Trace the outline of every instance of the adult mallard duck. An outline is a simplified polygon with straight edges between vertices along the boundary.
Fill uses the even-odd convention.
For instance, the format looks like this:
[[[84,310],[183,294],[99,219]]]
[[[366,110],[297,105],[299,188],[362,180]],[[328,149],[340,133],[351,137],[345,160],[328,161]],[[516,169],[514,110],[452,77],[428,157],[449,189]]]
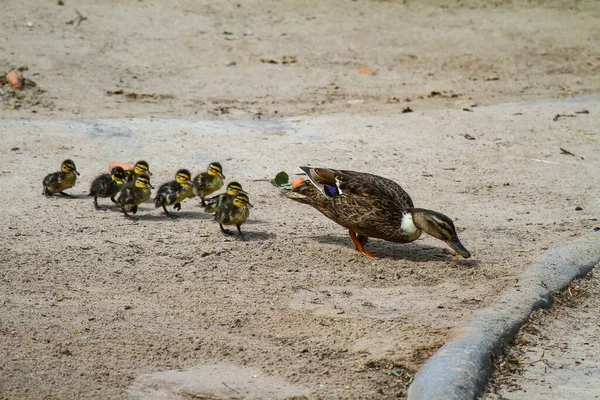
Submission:
[[[48,174],[43,180],[43,194],[47,197],[57,193],[66,197],[74,197],[62,191],[74,186],[76,182],[76,176],[80,175],[74,163],[70,158],[62,162],[61,167],[61,171]]]
[[[401,186],[389,179],[367,173],[323,168],[299,167],[309,178],[295,183],[292,191],[288,193],[288,197],[298,202],[310,205],[335,222],[348,229],[351,238],[359,252],[374,258],[379,257],[363,249],[369,237],[384,239],[391,242],[406,243],[418,239],[423,231],[443,241],[459,254],[465,258],[469,258],[470,254],[458,239],[455,227],[450,218],[438,212],[414,207],[413,201]]]

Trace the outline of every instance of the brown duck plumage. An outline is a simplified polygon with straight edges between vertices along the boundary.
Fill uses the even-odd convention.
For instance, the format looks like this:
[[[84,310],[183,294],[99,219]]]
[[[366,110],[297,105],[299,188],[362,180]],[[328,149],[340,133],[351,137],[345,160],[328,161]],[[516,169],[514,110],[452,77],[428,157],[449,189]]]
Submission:
[[[449,217],[434,211],[415,208],[412,199],[398,184],[389,179],[368,173],[322,168],[301,167],[309,179],[295,186],[287,196],[296,201],[310,205],[338,224],[348,229],[351,237],[358,250],[369,256],[374,256],[363,248],[369,237],[378,238],[393,242],[404,243],[416,240],[424,231],[445,242],[459,254],[466,258],[470,257],[470,253],[464,248],[458,239],[454,225]]]

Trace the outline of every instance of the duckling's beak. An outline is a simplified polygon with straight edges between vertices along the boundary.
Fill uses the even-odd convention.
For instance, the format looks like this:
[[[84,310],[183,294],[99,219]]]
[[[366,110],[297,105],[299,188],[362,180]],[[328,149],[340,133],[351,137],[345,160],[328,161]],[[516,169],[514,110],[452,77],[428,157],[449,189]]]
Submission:
[[[80,173],[76,170],[74,170],[75,174],[78,176],[80,176]]]
[[[247,206],[251,208],[255,207],[250,203],[247,203]]]
[[[465,258],[469,258],[471,256],[469,251],[461,244],[456,234],[452,237],[452,238],[446,241],[445,242],[459,254],[463,257]]]
[[[226,179],[226,177],[221,173],[219,173],[219,177],[222,179]]]
[[[147,186],[152,189],[154,189],[154,186],[152,184],[148,183]]]
[[[154,175],[152,174],[149,170],[144,173],[150,177]]]

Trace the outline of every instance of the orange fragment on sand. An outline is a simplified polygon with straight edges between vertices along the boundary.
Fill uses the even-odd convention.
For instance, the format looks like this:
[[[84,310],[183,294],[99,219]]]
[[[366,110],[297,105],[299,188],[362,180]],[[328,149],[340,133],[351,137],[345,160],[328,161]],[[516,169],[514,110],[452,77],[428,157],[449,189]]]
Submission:
[[[124,170],[133,170],[134,168],[134,164],[130,162],[125,162],[117,160],[114,160],[110,162],[108,166],[109,171],[112,171],[113,168],[117,166],[121,166]]]
[[[292,186],[293,188],[294,189],[295,189],[301,184],[305,181],[304,180],[302,177],[298,177],[300,178],[295,179]]]
[[[359,71],[359,74],[363,74],[371,72],[371,69],[367,67],[363,68],[362,67]]]
[[[21,71],[17,70],[13,70],[15,71],[8,72],[6,75],[7,81],[15,88],[19,90],[23,90],[23,79]]]

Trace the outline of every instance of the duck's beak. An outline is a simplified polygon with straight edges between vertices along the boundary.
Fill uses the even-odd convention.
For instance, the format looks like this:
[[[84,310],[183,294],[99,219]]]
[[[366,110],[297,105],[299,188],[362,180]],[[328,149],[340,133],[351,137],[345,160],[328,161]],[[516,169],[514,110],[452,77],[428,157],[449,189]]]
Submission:
[[[153,175],[149,170],[144,173],[146,174],[150,177]]]
[[[226,179],[226,177],[221,173],[219,173],[219,177],[222,179]]]
[[[154,189],[154,186],[151,184],[149,183],[147,184],[149,188]]]
[[[74,170],[75,174],[78,176],[80,176],[80,173],[76,170]]]
[[[447,240],[446,243],[464,258],[468,258],[471,256],[469,251],[461,244],[457,236],[455,234],[451,239]]]
[[[255,207],[250,203],[247,203],[247,206],[251,208]]]

